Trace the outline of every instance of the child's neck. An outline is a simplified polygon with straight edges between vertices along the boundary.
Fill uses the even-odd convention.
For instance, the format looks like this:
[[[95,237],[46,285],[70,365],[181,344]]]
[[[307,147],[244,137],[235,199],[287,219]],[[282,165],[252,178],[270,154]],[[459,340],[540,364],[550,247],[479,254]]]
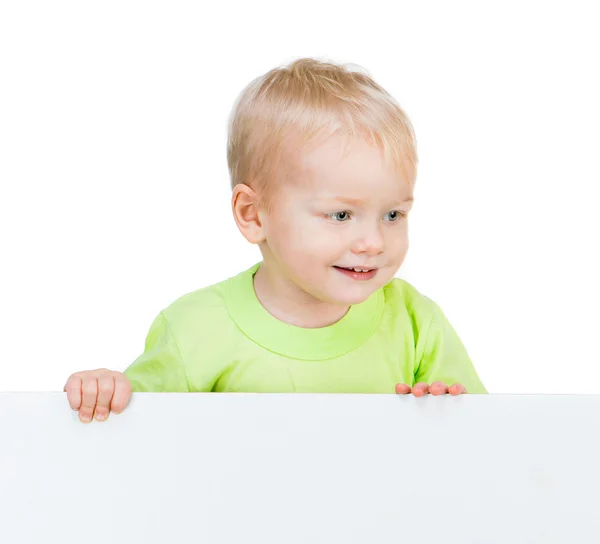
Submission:
[[[276,274],[270,274],[263,262],[254,276],[254,288],[257,298],[265,309],[273,316],[284,323],[303,328],[319,328],[328,326],[340,320],[349,311],[349,306],[342,306],[324,302],[303,291],[290,281]]]

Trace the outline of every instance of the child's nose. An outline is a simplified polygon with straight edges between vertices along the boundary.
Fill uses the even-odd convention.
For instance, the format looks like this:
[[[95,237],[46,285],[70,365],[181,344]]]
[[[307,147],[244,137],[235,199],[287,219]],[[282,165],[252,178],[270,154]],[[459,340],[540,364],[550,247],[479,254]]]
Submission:
[[[362,236],[356,239],[351,250],[355,253],[358,254],[376,255],[382,252],[384,248],[384,242],[382,234],[379,229],[373,229],[366,233],[362,233]]]

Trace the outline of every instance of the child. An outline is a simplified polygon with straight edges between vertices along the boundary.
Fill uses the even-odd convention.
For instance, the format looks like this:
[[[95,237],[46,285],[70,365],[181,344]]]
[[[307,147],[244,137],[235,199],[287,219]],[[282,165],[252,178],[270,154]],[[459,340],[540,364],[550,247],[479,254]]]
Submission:
[[[73,373],[65,387],[69,402],[82,421],[105,420],[110,413],[124,410],[133,391],[172,392],[268,392],[440,394],[487,393],[463,345],[438,305],[396,276],[408,250],[408,217],[412,206],[417,164],[416,144],[411,123],[391,96],[364,73],[312,59],[303,59],[271,71],[251,83],[241,95],[230,119],[227,154],[233,192],[232,201],[233,216],[244,238],[259,246],[263,261],[233,277],[183,296],[158,314],[150,328],[143,353],[123,373],[101,370]]]

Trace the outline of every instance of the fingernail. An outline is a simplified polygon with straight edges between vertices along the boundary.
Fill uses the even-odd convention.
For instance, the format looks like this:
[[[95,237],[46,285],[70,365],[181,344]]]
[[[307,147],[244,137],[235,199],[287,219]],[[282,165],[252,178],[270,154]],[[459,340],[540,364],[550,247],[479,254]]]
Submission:
[[[91,419],[90,415],[88,414],[81,414],[80,416],[81,420],[85,422],[89,422]]]
[[[101,421],[105,420],[106,418],[105,414],[103,413],[97,413],[96,416],[96,420]]]

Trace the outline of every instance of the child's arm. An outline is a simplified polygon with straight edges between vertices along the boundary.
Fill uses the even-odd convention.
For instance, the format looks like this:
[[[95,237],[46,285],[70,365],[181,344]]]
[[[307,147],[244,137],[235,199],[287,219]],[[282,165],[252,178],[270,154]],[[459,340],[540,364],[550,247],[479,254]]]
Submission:
[[[94,418],[99,421],[107,419],[110,412],[119,413],[123,411],[129,402],[133,391],[162,392],[188,392],[189,388],[186,374],[179,350],[162,312],[154,320],[147,335],[144,352],[122,373],[105,369],[78,372],[69,377],[64,389],[67,393],[68,401],[72,409],[78,411],[80,420],[86,423]]]
[[[460,394],[465,393],[486,395],[487,391],[477,373],[465,347],[454,329],[438,305],[432,301],[433,309],[432,316],[428,326],[417,344],[416,355],[416,367],[414,375],[414,381],[415,385],[411,388],[404,384],[399,384],[396,389],[396,393],[403,394],[411,392],[417,396],[429,393],[436,394]]]
[[[131,383],[133,392],[186,392],[190,391],[184,364],[180,351],[164,314],[161,312],[153,321],[147,334],[144,352],[123,372]]]

